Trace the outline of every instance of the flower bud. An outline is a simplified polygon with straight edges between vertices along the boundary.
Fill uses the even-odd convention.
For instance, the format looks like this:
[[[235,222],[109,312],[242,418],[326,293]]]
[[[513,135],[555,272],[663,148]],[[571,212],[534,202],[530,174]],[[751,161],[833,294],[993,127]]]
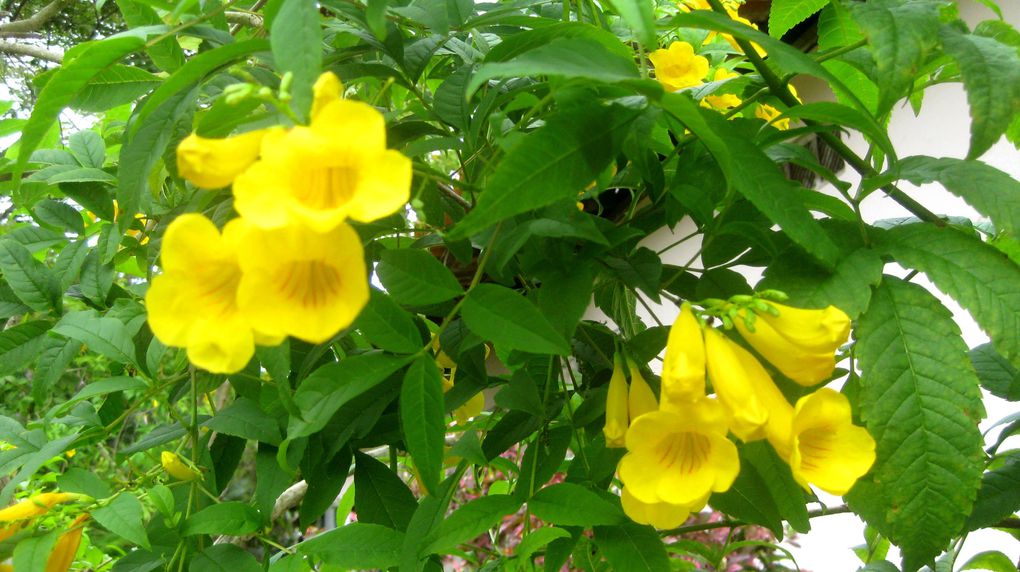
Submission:
[[[199,472],[182,461],[178,455],[170,451],[163,451],[161,454],[161,462],[164,469],[169,475],[178,480],[187,481],[195,480],[201,476]]]
[[[609,384],[606,403],[606,421],[603,430],[608,447],[623,447],[625,443],[625,438],[629,423],[628,388],[623,367],[623,359],[618,353],[614,358],[614,369]]]

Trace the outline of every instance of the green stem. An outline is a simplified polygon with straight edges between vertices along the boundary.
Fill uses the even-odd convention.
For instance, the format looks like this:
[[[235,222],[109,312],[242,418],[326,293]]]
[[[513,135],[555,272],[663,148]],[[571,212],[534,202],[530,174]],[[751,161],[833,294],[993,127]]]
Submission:
[[[146,48],[150,48],[162,41],[175,35],[180,32],[223,13],[235,4],[238,0],[231,0],[214,9],[195,18],[179,25],[171,29],[167,32],[146,43]]]

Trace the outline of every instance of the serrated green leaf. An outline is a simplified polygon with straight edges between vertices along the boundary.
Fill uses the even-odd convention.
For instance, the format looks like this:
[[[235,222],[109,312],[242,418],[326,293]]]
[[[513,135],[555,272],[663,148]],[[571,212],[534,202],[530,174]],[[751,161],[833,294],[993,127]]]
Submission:
[[[228,407],[216,413],[205,425],[215,431],[226,434],[277,445],[281,442],[282,436],[276,419],[265,413],[255,401],[240,396]]]
[[[938,288],[960,303],[990,337],[997,350],[1015,366],[1020,366],[1020,268],[999,251],[976,238],[950,227],[939,228],[928,224],[911,224],[889,229],[882,240],[884,248],[899,262],[905,266],[924,272]]]
[[[82,344],[75,340],[62,340],[51,336],[50,340],[42,343],[42,350],[39,354],[39,360],[32,383],[32,397],[40,406],[46,403],[48,398],[52,397],[51,390],[54,386],[68,370],[68,366],[81,350]]]
[[[12,239],[0,240],[0,271],[7,283],[20,300],[34,310],[42,312],[53,311],[59,314],[61,309],[61,294],[59,282],[53,272],[32,256],[24,246]]]
[[[360,313],[355,326],[374,345],[379,348],[396,353],[413,353],[419,350],[423,343],[421,336],[410,315],[402,309],[386,294],[372,288],[369,302]]]
[[[984,415],[977,377],[967,358],[967,350],[950,312],[932,295],[919,286],[886,276],[859,322],[857,354],[862,372],[860,396],[861,415],[876,442],[877,460],[870,473],[859,481],[848,497],[852,507],[885,536],[900,547],[905,557],[905,567],[912,570],[941,552],[963,526],[978,490],[982,467],[982,438],[976,424]]]
[[[100,168],[104,165],[106,145],[99,133],[91,130],[85,130],[74,133],[69,137],[68,148],[80,165],[84,167]]]
[[[135,364],[134,345],[131,335],[124,324],[115,318],[99,317],[94,310],[87,310],[68,313],[54,326],[53,332],[79,341],[87,345],[92,350],[118,363],[127,364]]]
[[[995,525],[1020,509],[1020,459],[1013,457],[1008,459],[1004,465],[983,475],[975,503],[967,521],[964,531],[971,531]]]
[[[650,0],[609,0],[609,4],[624,20],[634,33],[634,37],[648,50],[653,50],[658,47],[657,34],[654,10],[654,3]]]
[[[659,295],[662,270],[662,261],[654,251],[644,247],[640,247],[625,257],[607,257],[602,262],[625,284],[632,289],[644,292],[653,301],[659,304]]]
[[[522,503],[509,495],[497,495],[493,494],[473,500],[457,509],[442,522],[435,533],[435,537],[425,550],[425,554],[443,554],[452,552],[461,544],[471,541],[500,522],[505,517],[517,511]]]
[[[573,198],[595,179],[613,160],[638,112],[617,105],[605,106],[593,105],[562,112],[550,118],[544,126],[525,136],[522,141],[512,148],[498,165],[489,180],[485,190],[479,197],[478,204],[447,234],[450,241],[465,238],[511,216],[551,204],[562,199]]]
[[[142,505],[134,495],[128,492],[121,492],[107,505],[91,511],[91,515],[98,523],[111,532],[133,543],[145,548],[149,548],[149,540],[146,534],[143,521],[144,513]]]
[[[173,72],[185,64],[185,55],[178,41],[178,36],[171,36],[157,42],[151,46],[147,46],[146,51],[154,63],[161,69],[168,72]],[[132,28],[163,24],[164,22],[152,7],[136,0],[117,0],[117,5],[120,13],[127,25]]]
[[[360,522],[379,524],[400,531],[405,530],[417,506],[414,496],[401,479],[380,461],[357,451],[355,457],[356,462],[354,471],[355,505]]]
[[[839,103],[822,101],[799,105],[784,112],[787,117],[806,119],[849,127],[859,131],[883,150],[893,161],[897,155],[885,129],[869,114]]]
[[[303,542],[297,546],[297,552],[319,559],[325,564],[342,569],[377,569],[384,570],[396,565],[399,559],[399,552],[404,539],[404,534],[393,529],[377,524],[357,522],[324,533]]]
[[[859,27],[853,19],[849,11],[842,3],[834,2],[821,11],[818,24],[818,45],[821,50],[829,50],[841,48],[855,43],[865,38]]]
[[[515,349],[528,352],[546,354],[566,355],[570,353],[569,345],[533,304],[514,291],[496,284],[480,284],[470,291],[464,301],[462,316],[468,327],[479,336],[509,350]]]
[[[1020,400],[1020,372],[998,353],[989,342],[978,346],[970,350],[969,356],[983,388],[987,390],[998,397],[1012,401]]]
[[[50,199],[45,199],[36,203],[33,209],[33,213],[41,223],[73,232],[77,234],[84,234],[84,222],[81,213],[66,203]]]
[[[435,112],[444,122],[461,130],[465,130],[470,120],[469,116],[470,110],[466,89],[469,80],[474,70],[474,66],[469,65],[460,68],[449,75],[436,89],[433,101],[433,108]]]
[[[185,522],[181,533],[185,536],[201,534],[238,535],[250,534],[260,528],[262,520],[258,511],[253,507],[243,502],[225,502],[209,506],[191,515]]]
[[[35,359],[44,346],[48,338],[46,334],[52,326],[52,322],[40,320],[23,323],[4,330],[0,334],[0,375],[9,375],[22,369]]]
[[[138,67],[114,64],[93,77],[83,89],[74,98],[68,106],[78,110],[96,113],[105,111],[115,107],[133,102],[162,83],[163,79]]]
[[[304,115],[309,108],[312,100],[312,86],[318,77],[321,69],[322,53],[323,46],[319,10],[315,3],[304,0],[283,0],[270,30],[270,41],[275,62],[280,73],[288,72],[294,75],[291,87],[294,105],[300,115]]]
[[[381,255],[376,270],[381,281],[390,295],[400,303],[409,306],[418,306],[439,303],[463,294],[463,290],[453,273],[429,252],[411,249],[385,250]]]
[[[791,29],[819,11],[829,4],[829,0],[773,0],[769,14],[768,31],[770,35],[776,38],[781,38]]]
[[[253,555],[242,548],[231,544],[222,544],[212,546],[195,555],[192,559],[189,566],[189,572],[261,572],[263,568]]]
[[[872,294],[872,288],[880,283],[884,265],[878,252],[867,248],[861,248],[850,252],[839,261],[831,272],[813,263],[795,252],[787,251],[780,256],[766,269],[764,277],[757,289],[776,289],[784,292],[801,307],[822,308],[831,304],[841,309],[854,319],[867,308]]]
[[[85,258],[81,268],[79,283],[79,288],[82,294],[96,305],[100,307],[105,307],[107,297],[112,287],[116,272],[114,263],[100,263],[100,252],[91,249]]]
[[[709,501],[713,508],[738,519],[765,527],[781,539],[784,532],[782,516],[768,484],[755,465],[742,462],[740,472],[731,487],[726,491],[712,495]]]
[[[626,519],[620,507],[609,501],[583,486],[571,483],[559,483],[541,489],[527,502],[532,513],[539,518],[552,524],[568,526],[579,526],[612,525],[625,523]]]
[[[444,458],[445,432],[445,412],[441,374],[433,358],[424,354],[414,361],[408,369],[402,384],[399,402],[404,441],[411,456],[422,484],[428,493],[434,494],[438,489]]]
[[[519,559],[525,560],[529,559],[533,554],[557,539],[564,538],[570,538],[571,534],[562,528],[550,527],[543,527],[531,531],[524,536],[516,547],[514,556]]]
[[[664,544],[652,527],[633,524],[626,524],[617,526],[594,526],[594,540],[600,551],[615,572],[669,572],[671,568]]]

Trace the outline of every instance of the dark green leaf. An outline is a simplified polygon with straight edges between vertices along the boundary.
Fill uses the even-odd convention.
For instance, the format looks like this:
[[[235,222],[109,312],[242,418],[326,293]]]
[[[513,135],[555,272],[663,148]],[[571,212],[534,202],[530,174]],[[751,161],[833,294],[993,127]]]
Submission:
[[[357,522],[321,534],[298,545],[298,552],[318,559],[330,566],[342,569],[375,569],[384,570],[396,565],[399,559],[399,552],[405,536],[396,530],[377,524]]]
[[[620,507],[583,486],[571,483],[559,483],[541,489],[528,501],[528,505],[534,515],[543,520],[552,524],[568,526],[581,526],[612,525],[624,523],[626,519]]]
[[[90,130],[78,131],[69,137],[68,147],[71,153],[82,167],[102,168],[105,160],[105,143],[102,137],[97,132]]]
[[[224,502],[209,506],[193,514],[185,522],[181,533],[186,536],[201,534],[236,535],[248,534],[258,530],[261,524],[261,518],[256,508],[241,502]]]
[[[323,46],[319,10],[316,3],[305,0],[283,0],[270,30],[270,41],[275,62],[280,73],[289,72],[293,74],[291,89],[294,105],[300,115],[304,115],[312,102],[312,86],[318,77],[321,69],[322,51]]]
[[[32,256],[24,246],[11,239],[0,240],[0,271],[7,283],[20,300],[34,310],[42,312],[53,311],[59,314],[61,307],[61,293],[58,279],[53,272]]]
[[[768,31],[770,35],[776,38],[781,38],[791,29],[819,11],[829,4],[829,0],[773,0],[769,14]]]
[[[413,460],[419,477],[427,492],[434,494],[438,486],[443,465],[445,438],[445,410],[441,374],[433,358],[426,354],[416,359],[408,369],[403,381],[400,396],[400,412],[405,444]]]
[[[0,375],[9,375],[22,369],[37,357],[44,346],[47,339],[47,333],[52,326],[52,322],[41,320],[23,323],[7,329],[0,332]]]
[[[82,234],[84,231],[84,223],[81,213],[66,203],[50,199],[46,199],[36,203],[33,211],[36,217],[41,223],[59,228],[68,230],[77,234]]]
[[[895,149],[886,131],[870,114],[839,103],[822,101],[799,105],[784,112],[785,116],[841,125],[855,129],[859,131],[883,150],[889,156],[895,159],[896,155]]]
[[[216,413],[205,425],[215,431],[248,439],[278,445],[282,439],[279,427],[276,419],[263,412],[256,402],[244,397],[239,397],[228,407]]]
[[[231,544],[222,544],[212,546],[195,555],[190,564],[189,572],[260,572],[263,568],[253,555],[242,548]]]
[[[91,516],[101,525],[108,530],[130,542],[141,546],[145,548],[149,548],[149,540],[145,532],[143,521],[144,514],[142,505],[134,495],[128,492],[121,492],[107,505],[91,511]]]
[[[1020,400],[1020,372],[996,351],[989,342],[978,346],[970,350],[969,356],[983,388],[987,390],[998,397],[1012,401]]]
[[[124,324],[115,318],[99,317],[94,310],[87,310],[68,313],[53,328],[54,332],[79,341],[89,346],[90,349],[118,363],[127,364],[135,364],[134,345],[131,335]]]
[[[1004,465],[992,471],[987,472],[982,476],[981,485],[972,511],[968,519],[964,531],[971,531],[994,526],[1020,509],[1020,459],[1013,457],[1008,459]]]
[[[658,303],[662,270],[662,261],[654,251],[644,247],[640,247],[626,257],[608,257],[603,261],[617,276],[622,282],[632,289],[642,291],[653,301]]]
[[[884,265],[879,254],[872,249],[863,248],[852,251],[838,262],[831,272],[789,249],[780,256],[766,269],[765,276],[758,286],[759,289],[776,289],[784,292],[801,307],[823,308],[831,304],[841,309],[854,319],[867,308],[872,294],[872,288],[880,283]]]
[[[463,290],[451,271],[427,251],[409,249],[385,250],[381,255],[381,259],[376,269],[380,279],[389,294],[402,304],[410,306],[418,306],[439,303],[461,295]]]
[[[389,295],[372,288],[370,301],[361,312],[356,323],[356,328],[363,333],[368,340],[378,348],[396,353],[414,353],[422,347],[423,342],[421,336],[410,315],[392,300]]]
[[[474,539],[498,524],[503,518],[517,511],[521,505],[519,501],[508,495],[498,495],[494,494],[475,499],[462,506],[446,518],[439,526],[434,539],[426,549],[426,553],[444,554],[453,551],[460,545]]]
[[[805,534],[811,529],[804,491],[794,479],[790,468],[764,440],[744,444],[740,451],[742,466],[751,465],[762,478],[781,517],[795,530]]]
[[[594,542],[615,572],[669,572],[671,568],[665,547],[656,532],[651,527],[632,524],[626,524],[617,526],[594,526]]]
[[[509,350],[515,349],[534,353],[566,355],[570,353],[570,348],[559,332],[551,325],[533,304],[514,291],[494,284],[480,284],[470,291],[464,302],[462,316],[465,322],[472,331],[481,337]]]
[[[654,10],[654,2],[650,0],[609,0],[609,3],[616,12],[620,14],[634,33],[634,37],[647,49],[652,50],[658,47],[656,26]]]
[[[417,506],[414,496],[404,483],[396,474],[379,461],[360,452],[355,452],[356,461],[354,477],[355,495],[355,508],[360,522],[380,524],[401,531],[405,530]]]

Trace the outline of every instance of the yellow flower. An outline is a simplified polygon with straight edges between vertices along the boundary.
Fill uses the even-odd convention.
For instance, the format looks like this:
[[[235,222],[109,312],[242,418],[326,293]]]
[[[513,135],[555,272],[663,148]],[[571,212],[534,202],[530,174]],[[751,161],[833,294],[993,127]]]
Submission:
[[[236,219],[230,224],[239,224],[238,258],[242,272],[237,288],[237,305],[254,330],[265,337],[278,339],[290,335],[311,343],[322,343],[353,322],[369,299],[368,277],[361,243],[355,231],[348,224],[341,224],[322,234],[302,225],[292,225],[273,230],[259,229],[242,219]]]
[[[776,119],[783,113],[773,106],[763,103],[759,103],[755,108],[755,116],[764,120],[780,130],[788,130],[790,126],[790,118]]]
[[[704,101],[713,108],[720,110],[728,110],[741,104],[741,100],[737,95],[728,93],[719,95],[709,95],[704,98]],[[714,73],[712,80],[716,82],[722,81],[740,76],[740,74],[731,71],[724,68],[718,68]]]
[[[164,470],[172,477],[178,480],[189,481],[199,478],[201,474],[193,468],[182,461],[178,455],[170,451],[163,451],[161,454],[161,463]]]
[[[668,49],[659,49],[648,55],[655,69],[657,78],[669,92],[701,84],[708,71],[709,65],[707,58],[695,54],[692,44],[680,41],[671,43]]]
[[[84,530],[84,522],[89,518],[89,514],[82,514],[73,521],[68,531],[61,535],[57,540],[48,558],[45,568],[45,572],[65,572],[69,570],[80,545],[81,538]]]
[[[789,457],[789,445],[791,424],[793,415],[793,408],[755,356],[734,342],[730,347],[744,372],[751,388],[762,407],[768,412],[767,422],[756,432],[749,434],[744,441],[762,438],[767,438],[779,455],[785,459]]]
[[[727,9],[727,12],[731,19],[754,29],[758,31],[758,27],[747,19],[740,16],[739,15],[736,9]],[[724,39],[739,53],[743,53],[742,49],[733,36],[729,34],[721,34]],[[760,45],[754,42],[750,42],[757,55],[763,58],[766,57],[767,53]]]
[[[55,505],[84,498],[84,495],[72,493],[52,492],[34,495],[0,511],[0,522],[12,522],[36,517],[44,514]]]
[[[628,387],[624,370],[622,357],[618,354],[614,358],[614,369],[609,384],[606,403],[606,421],[603,430],[607,447],[624,447],[626,434],[629,423]]]
[[[704,340],[700,321],[695,316],[689,302],[681,305],[680,313],[670,330],[665,351],[662,373],[662,404],[671,403],[675,401],[692,401],[705,396],[706,361]]]
[[[800,399],[794,409],[791,432],[791,450],[789,462],[795,479],[807,489],[810,483],[831,494],[845,495],[858,479],[870,469],[875,459],[875,442],[865,428],[852,425],[850,405],[846,397],[838,392],[827,388],[823,388]]]
[[[213,373],[232,373],[241,370],[254,354],[255,338],[250,325],[237,304],[237,294],[242,275],[236,253],[239,224],[237,219],[227,224],[222,235],[210,220],[199,214],[184,214],[175,219],[164,234],[161,257],[164,273],[154,279],[146,295],[149,324],[155,336],[166,346],[186,347],[190,362]]]
[[[715,329],[707,328],[705,334],[707,369],[712,385],[720,401],[731,416],[730,427],[734,434],[744,441],[760,438],[762,430],[768,420],[769,412],[759,399],[751,383],[750,377],[740,361],[735,350],[737,345]]]
[[[270,130],[263,129],[225,138],[205,138],[192,133],[179,143],[176,154],[178,173],[201,189],[218,189],[231,184],[235,178],[255,162],[259,155],[263,138]]]
[[[735,445],[726,438],[726,413],[717,401],[708,398],[689,404],[684,404],[675,411],[657,411],[644,414],[632,422],[626,436],[627,453],[619,463],[619,476],[625,488],[639,501],[651,504],[663,502],[687,506],[691,510],[699,510],[712,492],[720,492],[728,489],[739,472],[739,462]]]
[[[485,403],[485,394],[479,391],[462,405],[453,411],[453,415],[458,424],[464,425],[471,419],[481,414],[484,409]],[[450,377],[443,377],[442,382],[443,392],[446,393],[454,387],[454,380],[456,372],[456,366],[453,366]]]
[[[340,99],[343,91],[343,85],[337,76],[331,72],[325,72],[318,78],[313,87],[313,102],[310,117],[314,121],[321,111],[334,101]]]
[[[628,396],[628,411],[631,422],[646,413],[656,411],[659,407],[658,402],[651,388],[641,374],[636,364],[628,358],[627,361],[631,379],[630,388]]]
[[[778,316],[765,312],[759,313],[753,323],[754,331],[750,331],[745,322],[743,312],[734,322],[736,328],[748,343],[788,378],[804,386],[810,386],[826,380],[830,377],[835,367],[834,352],[847,340],[850,329],[850,319],[844,312],[833,306],[820,310],[809,310],[793,308],[770,302],[779,312]]]
[[[664,502],[646,503],[639,500],[631,494],[627,488],[623,488],[621,492],[621,501],[625,514],[632,520],[640,524],[649,524],[658,529],[670,529],[678,527],[686,521],[691,511],[688,506],[672,504]]]
[[[363,222],[375,220],[399,211],[409,199],[412,174],[411,161],[397,151],[386,149],[385,121],[381,113],[369,105],[361,102],[338,99],[324,104],[315,110],[310,126],[297,126],[287,131],[278,131],[267,134],[263,141],[261,158],[236,179],[233,188],[236,210],[258,228],[273,229],[300,222],[319,232],[329,231],[348,218]]]

